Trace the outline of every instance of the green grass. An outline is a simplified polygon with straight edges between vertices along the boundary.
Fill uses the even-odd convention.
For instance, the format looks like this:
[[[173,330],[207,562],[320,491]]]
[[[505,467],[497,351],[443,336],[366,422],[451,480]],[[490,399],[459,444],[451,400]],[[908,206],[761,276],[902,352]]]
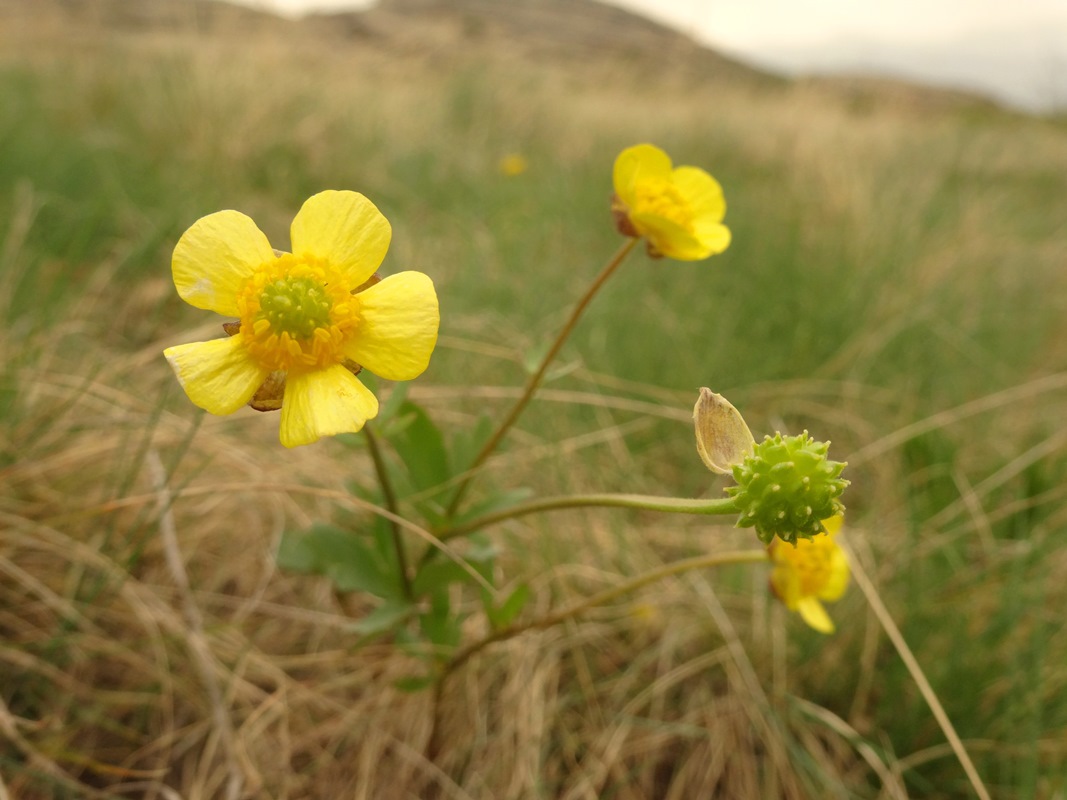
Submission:
[[[225,207],[249,212],[280,248],[302,199],[323,188],[355,188],[375,200],[395,228],[385,271],[416,268],[433,276],[442,298],[442,345],[412,393],[447,425],[470,425],[490,390],[523,381],[522,361],[549,339],[595,272],[620,243],[608,216],[611,164],[620,147],[646,140],[714,173],[725,187],[734,242],[725,255],[694,265],[632,257],[594,303],[560,360],[568,368],[546,388],[601,397],[600,404],[534,403],[513,437],[498,480],[543,492],[632,491],[690,496],[720,491],[696,458],[685,417],[701,384],[729,394],[756,433],[807,428],[851,461],[849,534],[995,798],[1057,798],[1067,791],[1067,643],[1059,633],[1064,598],[1065,454],[1067,127],[990,110],[924,112],[877,102],[858,108],[819,87],[678,86],[621,70],[610,82],[519,63],[489,49],[446,69],[280,43],[129,38],[46,57],[12,46],[0,68],[0,185],[0,344],[0,555],[8,584],[0,592],[0,723],[22,719],[0,747],[0,774],[15,796],[69,796],[135,779],[99,766],[143,769],[182,792],[219,786],[226,762],[186,648],[179,607],[155,537],[158,520],[144,454],[158,448],[177,487],[284,481],[287,491],[241,489],[177,501],[183,547],[248,758],[266,796],[388,796],[368,766],[379,762],[397,787],[418,786],[419,772],[397,742],[418,751],[426,717],[425,698],[391,695],[387,725],[370,697],[412,666],[399,656],[354,650],[341,605],[313,581],[268,572],[272,536],[334,514],[332,503],[301,496],[300,484],[334,486],[367,466],[340,444],[283,454],[269,417],[202,421],[173,384],[157,351],[208,317],[183,305],[169,287],[169,254],[179,234],[199,216]],[[634,601],[662,606],[649,622],[621,607],[598,613],[552,640],[514,642],[473,669],[450,721],[465,737],[442,767],[474,797],[692,797],[725,747],[732,764],[717,785],[732,796],[890,797],[849,738],[790,699],[799,698],[848,723],[901,778],[909,797],[969,798],[968,783],[915,685],[854,589],[831,610],[840,632],[822,639],[766,607],[760,579],[743,570],[675,581]],[[499,529],[507,569],[532,581],[535,613],[659,562],[745,537],[699,522],[588,510]],[[508,152],[525,154],[531,169],[510,179],[496,170]],[[658,418],[621,407],[629,399],[658,403]],[[910,424],[933,418],[914,435],[879,444]],[[574,438],[601,428],[603,441],[582,447]],[[361,708],[368,725],[344,716],[344,708]]]

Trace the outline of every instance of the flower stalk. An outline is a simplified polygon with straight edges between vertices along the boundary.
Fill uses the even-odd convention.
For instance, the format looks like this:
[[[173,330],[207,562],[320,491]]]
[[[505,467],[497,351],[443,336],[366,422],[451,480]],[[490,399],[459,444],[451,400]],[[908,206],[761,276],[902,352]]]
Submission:
[[[573,331],[585,310],[598,292],[634,248],[638,239],[629,239],[624,243],[596,277],[574,308],[538,367],[528,380],[522,393],[507,415],[500,423],[475,457],[466,474],[458,486],[446,512],[446,517],[454,517],[479,469],[496,449],[527,406],[541,384],[548,369]]]
[[[739,513],[739,508],[733,498],[702,499],[691,499],[632,494],[604,494],[567,495],[541,498],[456,524],[438,533],[438,537],[443,541],[461,536],[497,524],[506,520],[543,512],[586,507],[604,507],[627,508],[657,512],[702,515],[727,515]]]
[[[698,556],[677,561],[643,573],[621,584],[609,588],[555,612],[525,623],[514,624],[494,631],[484,638],[458,651],[443,668],[434,683],[433,718],[425,755],[430,762],[436,761],[441,749],[440,707],[445,685],[449,677],[474,656],[491,645],[511,639],[533,630],[545,630],[580,615],[593,608],[610,602],[629,593],[668,577],[696,570],[734,564],[767,562],[767,551],[759,549]]]

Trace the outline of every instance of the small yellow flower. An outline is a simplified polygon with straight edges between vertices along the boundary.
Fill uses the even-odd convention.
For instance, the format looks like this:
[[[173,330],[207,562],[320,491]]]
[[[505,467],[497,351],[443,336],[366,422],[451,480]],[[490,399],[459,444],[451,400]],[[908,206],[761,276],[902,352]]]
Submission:
[[[673,167],[669,155],[651,144],[640,144],[624,150],[616,159],[613,172],[614,196],[612,206],[619,230],[625,235],[646,238],[650,255],[688,261],[701,260],[725,250],[731,241],[730,230],[721,223],[727,210],[722,190],[717,181],[704,170],[690,166]]]
[[[375,275],[391,240],[391,225],[365,196],[351,191],[325,191],[308,199],[294,218],[290,232],[293,253],[277,253],[250,217],[233,210],[221,211],[201,218],[182,235],[174,250],[171,269],[179,296],[195,307],[240,319],[225,326],[230,337],[169,347],[163,352],[192,402],[212,414],[227,415],[250,403],[262,410],[271,404],[255,404],[254,396],[281,395],[280,440],[287,448],[311,443],[324,436],[357,431],[378,413],[378,401],[355,375],[364,367],[387,380],[410,380],[425,371],[438,337],[439,306],[431,278],[417,271],[401,272],[379,281]]]
[[[834,625],[820,601],[833,601],[840,598],[848,585],[850,572],[845,553],[835,540],[835,536],[840,528],[843,517],[839,515],[822,521],[828,532],[809,539],[799,538],[794,546],[775,538],[768,549],[774,567],[770,579],[772,591],[790,611],[796,611],[809,626],[820,632],[828,634],[834,632]]]
[[[527,160],[521,153],[510,153],[501,158],[498,163],[498,169],[501,174],[508,177],[516,177],[526,172],[529,165]]]

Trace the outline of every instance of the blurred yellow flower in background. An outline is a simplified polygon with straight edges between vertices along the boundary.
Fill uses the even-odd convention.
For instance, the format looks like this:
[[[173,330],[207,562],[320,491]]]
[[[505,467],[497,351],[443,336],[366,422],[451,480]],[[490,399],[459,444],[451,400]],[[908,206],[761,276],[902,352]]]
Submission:
[[[431,279],[423,273],[407,270],[378,281],[375,275],[391,241],[391,226],[374,204],[361,194],[348,191],[326,191],[309,198],[293,220],[290,233],[293,253],[277,253],[250,217],[233,210],[221,211],[201,218],[182,235],[173,252],[172,275],[179,295],[192,306],[239,318],[239,325],[226,325],[231,337],[168,347],[164,353],[187,395],[196,405],[213,414],[229,415],[250,402],[261,388],[273,387],[281,396],[280,440],[287,448],[312,443],[324,436],[357,431],[378,413],[378,400],[355,375],[363,367],[388,380],[410,380],[425,371],[437,340],[439,321],[438,301]]]
[[[522,174],[526,172],[529,166],[528,160],[521,153],[509,153],[501,158],[498,163],[498,169],[501,174],[508,177],[514,177]]]
[[[820,601],[833,601],[840,598],[848,585],[850,572],[845,553],[835,540],[843,519],[841,515],[822,521],[828,532],[809,539],[798,539],[795,547],[776,538],[767,549],[774,567],[770,579],[772,591],[790,611],[798,612],[808,625],[818,631],[828,634],[834,632],[834,625]]]
[[[613,174],[614,194],[612,206],[618,228],[624,235],[646,238],[650,255],[689,261],[700,260],[722,252],[728,247],[731,237],[729,229],[721,223],[727,209],[720,184],[704,170],[690,166],[673,167],[671,159],[664,151],[650,144],[641,144],[626,149],[616,158]]]

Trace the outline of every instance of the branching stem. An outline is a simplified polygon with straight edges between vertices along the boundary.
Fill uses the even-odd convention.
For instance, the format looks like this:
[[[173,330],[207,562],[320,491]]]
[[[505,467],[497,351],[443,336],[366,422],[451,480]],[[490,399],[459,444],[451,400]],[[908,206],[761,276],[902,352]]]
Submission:
[[[768,558],[766,550],[729,551],[731,552],[699,556],[674,562],[643,573],[625,582],[602,591],[553,613],[524,623],[519,623],[494,631],[483,639],[462,649],[445,665],[434,686],[434,720],[427,748],[427,756],[432,762],[440,752],[440,715],[444,684],[453,673],[471,658],[492,644],[505,641],[532,630],[544,630],[580,615],[597,606],[605,604],[640,588],[668,577],[691,571],[733,564],[766,562]]]

